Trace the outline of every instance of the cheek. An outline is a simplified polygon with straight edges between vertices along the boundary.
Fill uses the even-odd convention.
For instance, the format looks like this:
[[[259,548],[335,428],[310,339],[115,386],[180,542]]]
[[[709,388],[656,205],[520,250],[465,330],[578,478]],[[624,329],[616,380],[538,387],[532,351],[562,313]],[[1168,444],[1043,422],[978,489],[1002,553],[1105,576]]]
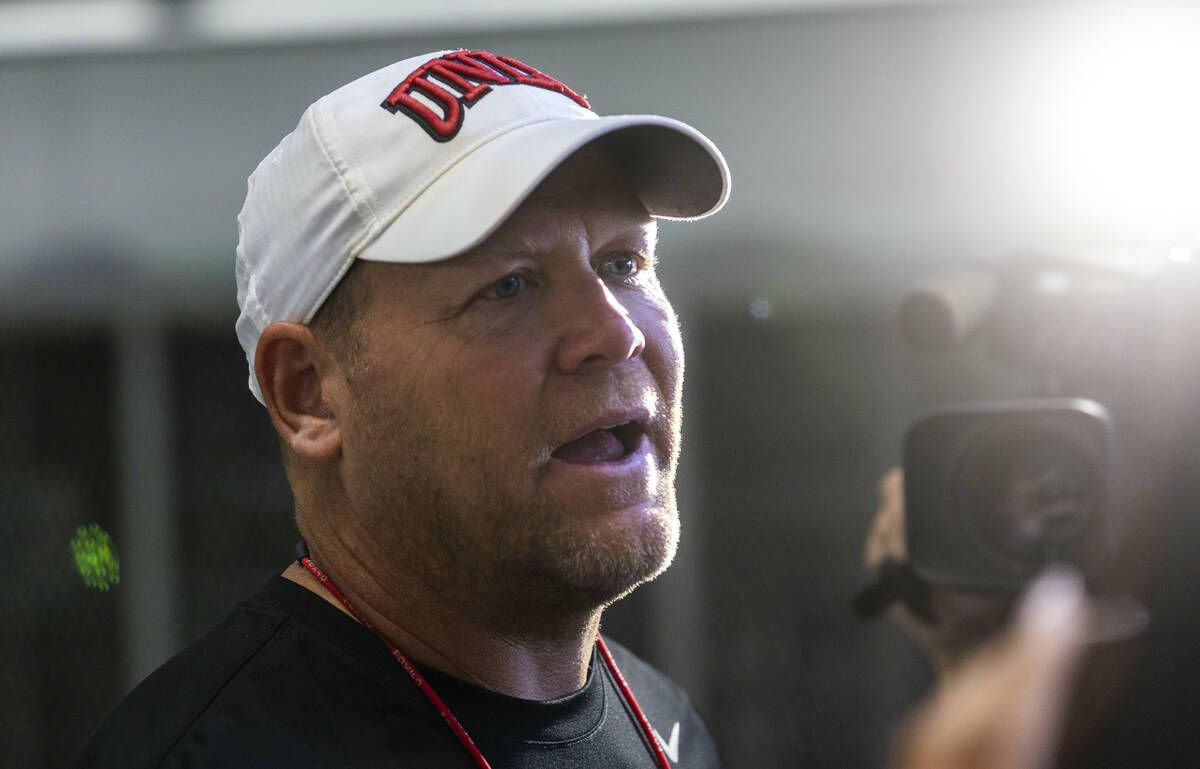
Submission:
[[[510,398],[527,397],[541,388],[550,360],[549,346],[545,342],[548,334],[540,328],[528,327],[521,333],[493,339],[464,348],[450,374],[451,379],[482,394],[497,398]]]
[[[646,338],[646,347],[643,357],[652,374],[659,383],[663,393],[677,403],[681,392],[684,363],[683,345],[678,321],[670,305],[651,305],[643,315],[643,319],[639,324]]]
[[[474,350],[469,361],[459,360],[457,365],[443,369],[439,377],[448,419],[466,424],[466,429],[476,434],[474,443],[486,443],[493,439],[507,441],[524,437],[533,424],[544,387],[546,367],[540,355],[530,346],[498,344],[482,350]]]

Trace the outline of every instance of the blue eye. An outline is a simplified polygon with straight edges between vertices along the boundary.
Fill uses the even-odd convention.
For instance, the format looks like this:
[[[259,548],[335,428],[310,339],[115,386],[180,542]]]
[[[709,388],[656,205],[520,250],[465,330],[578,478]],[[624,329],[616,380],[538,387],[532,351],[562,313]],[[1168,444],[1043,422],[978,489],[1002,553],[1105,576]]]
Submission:
[[[630,277],[638,273],[640,265],[636,257],[631,254],[621,254],[608,259],[604,264],[605,269],[612,274],[621,277]]]
[[[507,299],[512,298],[519,294],[525,286],[525,281],[520,275],[514,274],[506,276],[495,283],[491,288],[491,292],[494,297],[500,299]]]

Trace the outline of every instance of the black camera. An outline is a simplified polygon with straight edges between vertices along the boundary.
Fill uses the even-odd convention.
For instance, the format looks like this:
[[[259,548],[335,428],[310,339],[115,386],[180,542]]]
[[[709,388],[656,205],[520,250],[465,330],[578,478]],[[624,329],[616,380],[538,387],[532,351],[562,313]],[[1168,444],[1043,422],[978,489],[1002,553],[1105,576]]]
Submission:
[[[1088,399],[1052,398],[973,403],[939,409],[908,429],[904,444],[905,504],[908,565],[919,578],[930,584],[966,589],[1015,590],[1051,563],[1069,562],[1087,573],[1103,560],[1118,539],[1119,528],[1115,501],[1120,464],[1116,432],[1107,408]]]
[[[1069,561],[1090,577],[1107,568],[1124,535],[1122,489],[1132,446],[1142,446],[1166,425],[1189,389],[1189,367],[1179,365],[1197,331],[1190,319],[1200,283],[1191,249],[1176,249],[1160,253],[1024,254],[1001,265],[955,269],[926,279],[911,290],[900,307],[896,324],[911,348],[929,355],[972,346],[1026,382],[1011,400],[974,402],[940,408],[909,428],[904,444],[907,563],[885,562],[878,581],[855,605],[868,616],[899,598],[920,614],[927,610],[929,585],[972,590],[1016,591],[1050,563]]]

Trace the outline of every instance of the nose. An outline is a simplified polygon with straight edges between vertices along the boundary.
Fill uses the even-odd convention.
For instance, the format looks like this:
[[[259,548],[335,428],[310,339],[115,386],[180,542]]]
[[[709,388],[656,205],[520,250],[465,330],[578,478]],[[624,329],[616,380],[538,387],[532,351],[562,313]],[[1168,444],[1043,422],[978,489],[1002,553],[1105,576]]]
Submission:
[[[627,309],[604,281],[593,273],[578,289],[562,297],[563,330],[555,351],[555,365],[559,372],[568,374],[583,373],[594,369],[610,367],[640,355],[645,348],[647,339]]]

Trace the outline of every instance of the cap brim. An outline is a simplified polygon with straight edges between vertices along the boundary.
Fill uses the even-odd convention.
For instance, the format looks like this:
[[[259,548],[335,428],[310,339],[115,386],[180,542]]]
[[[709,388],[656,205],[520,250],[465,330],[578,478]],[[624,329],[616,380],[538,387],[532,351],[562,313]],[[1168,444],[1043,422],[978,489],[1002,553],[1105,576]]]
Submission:
[[[549,173],[580,148],[602,137],[610,137],[644,206],[652,216],[671,219],[694,220],[718,211],[729,195],[729,170],[718,148],[703,135],[683,122],[657,116],[613,116],[593,119],[550,120],[526,125],[498,136],[462,158],[421,193],[382,233],[355,256],[366,261],[417,263],[447,259],[478,245],[500,226]]]

